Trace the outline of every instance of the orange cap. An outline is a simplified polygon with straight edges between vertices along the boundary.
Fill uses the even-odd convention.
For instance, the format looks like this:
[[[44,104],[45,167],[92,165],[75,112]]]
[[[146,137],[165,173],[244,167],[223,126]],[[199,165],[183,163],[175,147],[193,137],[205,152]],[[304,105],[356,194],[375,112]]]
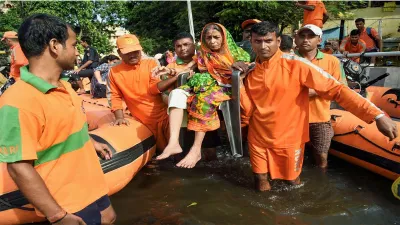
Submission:
[[[130,52],[141,50],[142,50],[142,48],[137,37],[134,35],[130,34],[126,34],[118,38],[116,42],[117,46],[117,47],[121,52],[122,54],[126,54]]]
[[[7,38],[18,38],[17,32],[13,31],[8,31],[4,33],[2,38],[1,41],[2,41]]]
[[[261,21],[257,19],[247,19],[249,20],[245,20],[241,25],[242,29],[246,29],[244,28],[248,25],[254,24],[262,22]]]

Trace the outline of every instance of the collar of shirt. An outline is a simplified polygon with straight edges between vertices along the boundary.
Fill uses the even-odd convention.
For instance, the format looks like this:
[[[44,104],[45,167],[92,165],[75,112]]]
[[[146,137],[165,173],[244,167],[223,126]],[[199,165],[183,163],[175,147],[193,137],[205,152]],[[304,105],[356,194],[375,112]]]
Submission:
[[[322,52],[318,49],[317,48],[317,53],[315,57],[315,59],[319,60],[324,58],[324,53]],[[302,56],[298,50],[297,51],[296,49],[295,54],[300,57],[304,58],[306,58]]]
[[[28,67],[29,66],[25,66],[20,68],[21,74],[21,79],[27,83],[31,85],[43,93],[47,93],[49,90],[57,88],[57,87],[47,82],[41,78],[29,72]]]
[[[261,67],[266,69],[270,67],[272,65],[273,65],[279,61],[283,53],[279,48],[276,53],[268,60],[261,62],[260,61],[258,57],[256,60],[256,65],[257,67]]]

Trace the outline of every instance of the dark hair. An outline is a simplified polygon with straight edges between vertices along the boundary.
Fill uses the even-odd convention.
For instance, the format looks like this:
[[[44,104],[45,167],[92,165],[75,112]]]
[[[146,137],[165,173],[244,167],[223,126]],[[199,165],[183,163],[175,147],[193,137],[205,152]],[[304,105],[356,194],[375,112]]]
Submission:
[[[293,45],[293,39],[288,35],[281,35],[281,39],[280,48],[282,51],[290,51],[292,49]]]
[[[191,34],[187,32],[180,32],[182,33],[178,33],[173,40],[173,45],[175,45],[175,42],[182,39],[186,38],[190,38],[193,42],[193,38]]]
[[[355,21],[355,23],[360,22],[361,22],[365,23],[365,19],[361,18],[357,18]]]
[[[278,37],[280,36],[280,32],[278,26],[275,24],[269,21],[263,21],[261,22],[256,24],[252,26],[251,31],[253,33],[260,35],[265,35],[269,33],[275,33],[276,37]]]
[[[108,63],[109,59],[109,56],[105,56],[100,60],[99,65],[101,65],[105,63]]]
[[[82,36],[80,40],[87,43],[89,45],[91,45],[91,41],[90,37],[86,36]]]
[[[119,60],[121,59],[117,56],[112,54],[111,54],[109,55],[108,56],[108,61]]]
[[[201,35],[203,40],[201,41],[204,42],[205,42],[205,35],[208,31],[214,29],[212,30],[216,30],[220,32],[221,34],[222,35],[223,35],[223,31],[222,31],[221,27],[216,24],[213,23],[208,25],[203,29],[202,35]]]
[[[327,41],[325,41],[324,45],[332,45],[332,43]]]
[[[25,19],[21,25],[18,31],[18,39],[22,50],[25,56],[28,58],[35,56],[40,56],[48,45],[51,39],[55,39],[65,46],[66,41],[68,38],[68,29],[69,25],[57,17],[44,14],[35,14]]]
[[[110,62],[108,61],[119,60],[120,58],[112,54],[111,54],[109,55],[108,55],[104,57],[100,60],[99,65],[106,63]]]
[[[351,36],[360,35],[360,33],[358,29],[355,29],[351,31],[350,34]]]

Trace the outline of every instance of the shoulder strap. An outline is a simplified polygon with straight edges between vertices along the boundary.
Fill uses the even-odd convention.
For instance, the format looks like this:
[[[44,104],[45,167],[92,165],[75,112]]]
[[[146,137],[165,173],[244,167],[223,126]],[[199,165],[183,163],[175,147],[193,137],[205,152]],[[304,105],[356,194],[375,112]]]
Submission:
[[[371,27],[367,27],[366,30],[367,34],[373,41],[376,47],[378,47],[378,43],[377,39],[373,36],[371,32],[372,28]]]

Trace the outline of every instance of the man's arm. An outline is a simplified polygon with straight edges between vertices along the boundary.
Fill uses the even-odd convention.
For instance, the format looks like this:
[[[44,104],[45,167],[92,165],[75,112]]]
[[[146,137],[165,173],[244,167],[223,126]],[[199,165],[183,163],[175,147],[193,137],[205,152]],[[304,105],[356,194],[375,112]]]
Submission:
[[[386,136],[391,140],[397,137],[397,130],[396,125],[390,118],[383,116],[383,112],[370,102],[338,81],[333,77],[318,67],[309,62],[302,61],[308,65],[308,69],[299,72],[301,82],[306,86],[315,90],[318,95],[326,99],[335,101],[345,109],[364,121],[368,123],[376,122],[376,124],[381,133]]]
[[[377,42],[378,40],[378,45],[380,45],[376,47],[379,47],[379,51],[383,52],[383,41],[378,34],[376,37]]]
[[[303,4],[305,3],[301,3],[297,1],[296,1],[295,5],[298,7],[308,11],[314,11],[315,9],[315,5],[308,5],[307,3]]]
[[[85,69],[92,63],[94,62],[92,60],[88,60],[87,62],[80,67],[79,67],[78,71],[79,69],[79,71]]]
[[[19,48],[16,52],[15,50],[14,63],[14,64],[20,67],[27,65],[29,64],[27,63],[29,63],[21,49]]]
[[[364,52],[366,50],[366,46],[365,42],[359,41],[360,47],[361,45],[360,53]]]
[[[241,119],[241,123],[242,127],[248,125],[251,117],[253,115],[255,108],[254,104],[247,92],[248,87],[248,83],[247,80],[245,80],[243,76],[241,76],[240,85],[240,99]]]
[[[114,73],[112,69],[110,70],[109,81],[111,96],[111,108],[113,113],[114,113],[116,120],[113,124],[114,125],[120,125],[124,124],[129,125],[129,121],[125,120],[124,117],[123,108],[122,93],[117,84],[114,78]]]
[[[160,74],[171,74],[173,70],[170,68],[164,67],[163,66],[161,70],[160,69],[154,61],[148,67],[152,68],[150,74],[150,83],[149,94],[153,95],[157,95],[167,90],[176,83],[178,76],[177,74],[165,80],[161,80],[160,78]]]
[[[345,47],[347,43],[348,39],[346,38],[344,39],[343,39],[341,44],[339,48],[339,51],[343,53],[345,51],[346,51]]]
[[[323,16],[323,21],[322,21],[323,23],[324,25],[329,18],[329,15],[328,15],[324,13]]]
[[[10,175],[18,187],[19,189],[32,205],[36,208],[46,216],[46,218],[51,217],[64,210],[61,207],[54,199],[51,195],[45,184],[43,180],[33,167],[32,165],[33,161],[20,161],[16,162],[7,164],[7,168]]]
[[[51,194],[43,180],[33,166],[33,161],[38,159],[36,152],[39,147],[38,143],[41,136],[44,124],[42,119],[37,115],[22,109],[8,105],[3,105],[0,109],[0,120],[6,121],[0,124],[0,132],[3,138],[0,141],[0,145],[9,150],[8,154],[0,155],[0,162],[7,163],[7,169],[10,176],[22,193],[34,207],[42,213],[52,223],[61,220],[58,224],[84,224],[81,219],[71,214],[67,214],[55,200]]]
[[[171,87],[175,85],[179,76],[180,75],[176,75],[176,76],[171,77],[165,80],[162,80],[157,83],[157,88],[159,92],[159,93],[163,92],[167,90]]]
[[[322,21],[324,25],[326,22],[329,18],[329,16],[325,6],[323,2],[321,1],[320,3],[323,8],[323,21]]]

